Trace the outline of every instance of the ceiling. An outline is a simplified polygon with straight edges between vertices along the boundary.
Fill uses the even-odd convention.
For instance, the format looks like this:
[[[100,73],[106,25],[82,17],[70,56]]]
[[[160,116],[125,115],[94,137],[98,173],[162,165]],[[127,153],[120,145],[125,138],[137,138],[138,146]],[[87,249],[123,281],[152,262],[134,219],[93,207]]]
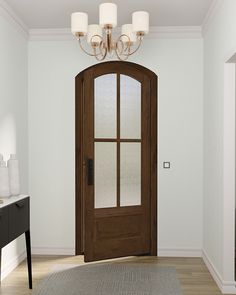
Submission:
[[[131,12],[138,10],[147,10],[150,14],[150,26],[197,26],[201,25],[208,10],[213,0],[116,0],[115,2],[118,6],[118,25],[131,22]],[[106,2],[107,1],[91,0],[39,0],[35,1],[29,0],[5,0],[22,20],[30,29],[61,28],[66,28],[70,27],[70,15],[72,12],[79,11],[87,12],[89,15],[89,23],[98,23],[98,7],[100,3]]]

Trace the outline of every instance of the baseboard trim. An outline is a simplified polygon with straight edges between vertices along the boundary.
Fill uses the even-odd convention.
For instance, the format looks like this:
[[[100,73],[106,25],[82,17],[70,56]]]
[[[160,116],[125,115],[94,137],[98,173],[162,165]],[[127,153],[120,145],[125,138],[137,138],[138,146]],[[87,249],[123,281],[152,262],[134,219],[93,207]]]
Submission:
[[[200,257],[202,256],[202,252],[201,249],[197,249],[193,248],[194,249],[188,248],[159,248],[158,251],[158,256],[163,257]]]
[[[25,250],[19,255],[17,255],[10,260],[9,263],[8,263],[2,267],[1,276],[1,281],[2,281],[23,261],[26,259],[26,252]]]
[[[223,294],[236,294],[236,282],[234,281],[224,281],[214,265],[211,260],[207,254],[205,250],[202,250],[202,256],[203,260],[212,276],[220,290]]]
[[[54,247],[32,247],[32,254],[35,255],[75,255],[75,248],[69,248],[71,247],[66,248]]]
[[[162,248],[158,249],[158,256],[163,257],[202,257],[202,253],[201,249],[178,248],[177,248]],[[71,248],[49,247],[32,247],[32,254],[35,255],[75,255],[75,248]]]

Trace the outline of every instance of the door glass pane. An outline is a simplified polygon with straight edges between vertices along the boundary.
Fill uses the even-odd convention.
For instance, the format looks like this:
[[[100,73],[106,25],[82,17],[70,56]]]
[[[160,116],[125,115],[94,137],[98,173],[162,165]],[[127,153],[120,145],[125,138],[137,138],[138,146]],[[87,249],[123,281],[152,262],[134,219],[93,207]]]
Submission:
[[[141,83],[138,81],[130,77],[125,75],[120,75],[120,112],[121,118],[120,120],[121,124],[120,129],[121,138],[140,139],[141,137]]]
[[[116,138],[116,107],[117,81],[116,74],[108,74],[99,77],[95,79],[94,91],[95,101],[95,138]]]
[[[117,144],[112,142],[111,143],[103,142],[96,142],[95,145],[95,193],[94,191],[95,199],[95,208],[116,207],[117,203],[117,183],[116,154],[116,150]]]
[[[121,206],[141,205],[141,143],[121,143],[120,146],[120,202]]]

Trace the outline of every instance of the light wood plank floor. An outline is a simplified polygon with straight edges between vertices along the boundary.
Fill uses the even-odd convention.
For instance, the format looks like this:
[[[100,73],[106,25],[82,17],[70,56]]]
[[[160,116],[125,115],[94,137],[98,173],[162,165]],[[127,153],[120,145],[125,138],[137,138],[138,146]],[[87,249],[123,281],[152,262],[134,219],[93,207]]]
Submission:
[[[201,258],[164,258],[142,257],[132,257],[124,259],[112,260],[112,262],[120,263],[124,262],[157,264],[161,266],[171,266],[176,268],[178,278],[181,284],[183,295],[220,295],[221,293],[215,283]],[[39,281],[45,277],[55,266],[63,264],[83,264],[83,256],[63,257],[65,256],[33,256],[33,284],[35,288]],[[0,294],[5,295],[29,295],[32,293],[28,288],[27,269],[25,260],[21,265],[16,268],[8,277],[4,279],[0,288]]]

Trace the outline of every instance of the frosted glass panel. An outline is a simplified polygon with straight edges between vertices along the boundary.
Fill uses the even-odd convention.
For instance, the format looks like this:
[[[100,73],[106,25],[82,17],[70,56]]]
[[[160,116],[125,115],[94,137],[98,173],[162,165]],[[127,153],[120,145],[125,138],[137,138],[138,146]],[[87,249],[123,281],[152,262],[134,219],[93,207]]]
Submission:
[[[117,81],[116,74],[108,74],[99,77],[95,79],[94,91],[95,101],[95,138],[116,138],[116,101],[117,85]]]
[[[120,202],[121,206],[141,205],[141,143],[121,143],[120,148]]]
[[[117,190],[116,185],[117,187],[117,181],[116,176],[117,178],[116,159],[116,143],[110,143],[96,142],[95,145],[95,208],[115,207],[117,204],[117,193],[116,195]]]
[[[125,75],[120,75],[120,107],[121,121],[120,119],[121,125],[121,129],[120,133],[122,138],[139,139],[141,138],[141,83],[138,81],[130,77]]]

